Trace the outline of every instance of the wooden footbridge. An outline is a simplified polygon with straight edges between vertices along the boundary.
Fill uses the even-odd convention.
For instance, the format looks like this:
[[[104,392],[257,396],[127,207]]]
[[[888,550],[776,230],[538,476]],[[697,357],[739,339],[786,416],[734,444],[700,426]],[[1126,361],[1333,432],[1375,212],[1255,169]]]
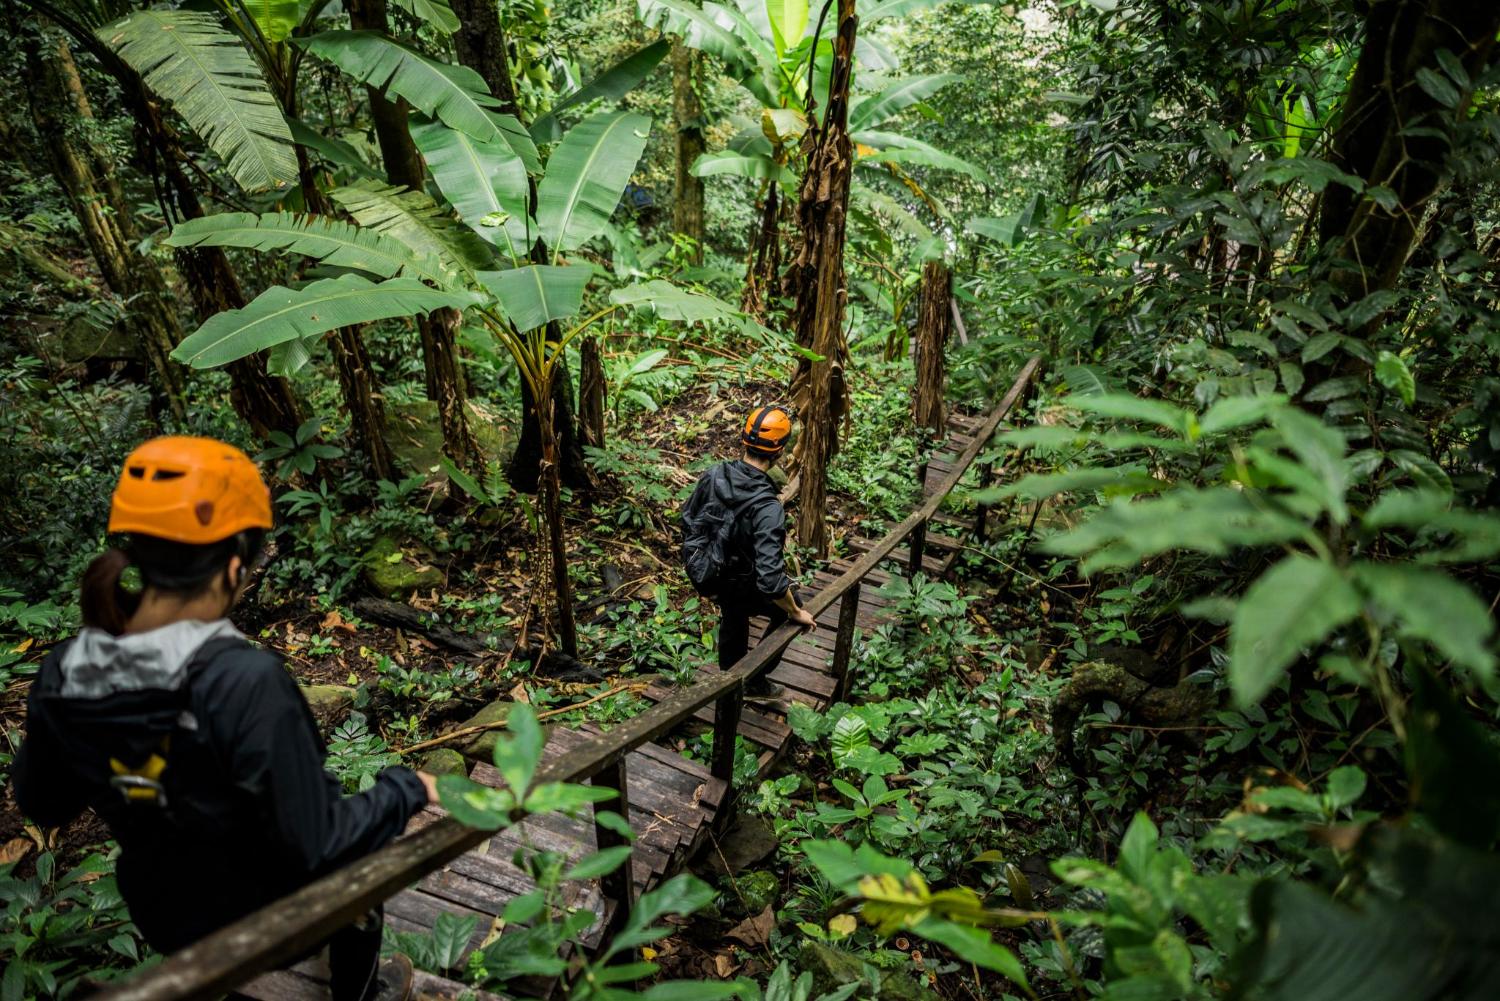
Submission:
[[[1006,417],[1028,390],[1040,363],[1032,357],[999,404],[985,417],[950,416],[946,435],[919,473],[925,493],[917,509],[880,539],[846,538],[851,555],[814,574],[815,591],[804,602],[821,627],[808,635],[787,624],[757,640],[748,654],[728,671],[706,668],[691,686],[648,688],[654,706],[611,729],[552,727],[536,782],[594,782],[621,792],[607,808],[628,816],[635,836],[632,864],[594,883],[575,884],[566,905],[600,915],[584,945],[595,948],[638,896],[683,866],[728,816],[736,734],[756,750],[762,775],[789,745],[792,733],[780,713],[744,704],[744,683],[781,656],[770,677],[786,688],[788,698],[821,710],[847,691],[849,662],[857,629],[877,626],[887,614],[875,589],[891,578],[885,564],[936,575],[951,566],[969,533],[984,534],[985,510],[969,523],[939,512],[942,502],[974,464]],[[396,842],[231,925],[98,996],[106,1001],[159,1001],[236,995],[272,1001],[327,998],[326,973],[316,960],[285,968],[336,931],[383,902],[389,929],[427,931],[443,912],[479,917],[470,949],[490,935],[507,903],[535,886],[510,860],[522,843],[578,857],[621,842],[617,833],[583,819],[541,814],[494,833],[469,828],[429,807]],[[713,761],[706,768],[655,742],[693,718],[713,725]],[[498,1000],[452,980],[419,973],[416,992],[428,998]],[[484,784],[501,785],[492,767],[474,764],[470,777]],[[981,486],[995,475],[988,467],[980,472]]]

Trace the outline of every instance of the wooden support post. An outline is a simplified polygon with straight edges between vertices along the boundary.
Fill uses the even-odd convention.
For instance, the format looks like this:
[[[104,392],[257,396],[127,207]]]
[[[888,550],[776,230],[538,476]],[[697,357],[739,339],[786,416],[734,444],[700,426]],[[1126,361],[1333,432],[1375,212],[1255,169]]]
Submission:
[[[590,780],[593,785],[617,789],[618,799],[594,805],[596,846],[600,850],[629,843],[626,837],[616,830],[598,823],[597,814],[602,810],[611,810],[629,822],[630,809],[628,796],[627,757],[622,756],[614,765],[603,770]],[[616,905],[606,929],[606,939],[610,938],[624,925],[634,908],[633,860],[627,859],[624,865],[600,878],[601,890],[606,901],[613,900]],[[625,952],[621,954],[621,962],[633,953]]]
[[[921,519],[915,526],[908,537],[909,558],[908,563],[908,576],[912,576],[922,569],[922,562],[925,550],[925,541],[927,525],[927,519]],[[925,496],[925,488],[928,470],[928,463],[924,461],[919,468],[918,474],[919,496]]]
[[[982,542],[986,539],[987,519],[990,506],[986,504],[978,504],[974,528],[975,541]],[[981,467],[980,480],[980,489],[984,490],[989,488],[994,484],[995,468],[993,463],[987,463]]]
[[[831,701],[837,702],[846,698],[849,691],[849,669],[859,604],[861,587],[860,582],[855,582],[844,594],[840,601],[840,608],[832,667],[832,671],[836,684]]]
[[[736,741],[743,705],[744,684],[740,684],[728,691],[716,702],[711,771],[713,776],[725,782],[729,786],[725,799],[726,804],[732,800]]]

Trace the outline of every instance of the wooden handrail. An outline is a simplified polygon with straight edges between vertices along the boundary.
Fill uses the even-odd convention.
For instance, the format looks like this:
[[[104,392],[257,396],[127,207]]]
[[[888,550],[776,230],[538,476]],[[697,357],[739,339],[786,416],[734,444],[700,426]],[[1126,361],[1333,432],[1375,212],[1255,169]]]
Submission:
[[[161,963],[95,996],[101,1001],[181,1001],[213,998],[264,972],[297,960],[373,907],[487,839],[493,832],[469,828],[448,816],[326,876],[175,953]],[[783,653],[801,630],[786,623],[769,634],[728,671],[712,674],[540,767],[536,783],[587,781],[622,761],[630,751],[666,733],[705,706],[734,692]],[[1042,360],[1034,355],[944,478],[922,504],[838,578],[804,603],[816,617],[851,590],[917,527],[929,520],[1027,389]]]

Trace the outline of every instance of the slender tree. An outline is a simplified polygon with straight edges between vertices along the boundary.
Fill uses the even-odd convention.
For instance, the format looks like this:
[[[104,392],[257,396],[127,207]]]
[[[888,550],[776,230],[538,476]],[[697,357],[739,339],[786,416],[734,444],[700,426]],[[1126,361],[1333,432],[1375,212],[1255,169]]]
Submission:
[[[828,106],[817,129],[810,123],[803,142],[810,145],[798,206],[800,236],[796,255],[789,265],[788,286],[795,303],[792,320],[797,341],[821,360],[800,360],[789,393],[802,425],[796,456],[800,477],[797,541],[823,557],[829,552],[829,539],[826,522],[826,470],[838,447],[838,426],[849,406],[844,375],[849,352],[843,328],[847,292],[843,258],[853,155],[847,124],[858,20],[854,0],[837,0],[838,19],[830,77]]]
[[[915,424],[938,434],[942,432],[946,420],[945,405],[945,350],[952,326],[951,295],[952,274],[946,264],[939,259],[924,264],[919,295],[919,304],[913,356],[915,375],[912,412]]]
[[[155,262],[140,253],[131,207],[127,204],[111,161],[89,142],[87,128],[78,127],[93,120],[92,108],[67,43],[40,22],[21,32],[24,47],[28,97],[32,120],[104,281],[115,294],[128,301],[124,322],[136,337],[157,376],[163,402],[177,420],[185,418],[183,370],[168,356],[183,335],[167,284]]]
[[[673,231],[695,241],[694,261],[702,261],[702,245],[705,238],[704,203],[704,181],[692,173],[692,167],[705,150],[702,123],[702,109],[696,87],[697,70],[701,60],[696,50],[678,42],[673,45],[670,56],[673,76],[673,115],[676,128],[673,217]]]

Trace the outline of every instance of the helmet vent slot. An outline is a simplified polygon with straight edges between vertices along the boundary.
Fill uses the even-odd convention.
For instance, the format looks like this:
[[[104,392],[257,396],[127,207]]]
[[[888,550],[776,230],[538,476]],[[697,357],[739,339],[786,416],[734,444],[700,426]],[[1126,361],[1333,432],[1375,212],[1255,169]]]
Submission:
[[[174,480],[186,476],[185,472],[177,470],[157,469],[152,476],[152,481],[163,481]]]
[[[144,466],[133,466],[128,468],[128,473],[132,478],[139,479],[144,479],[146,470]]]

